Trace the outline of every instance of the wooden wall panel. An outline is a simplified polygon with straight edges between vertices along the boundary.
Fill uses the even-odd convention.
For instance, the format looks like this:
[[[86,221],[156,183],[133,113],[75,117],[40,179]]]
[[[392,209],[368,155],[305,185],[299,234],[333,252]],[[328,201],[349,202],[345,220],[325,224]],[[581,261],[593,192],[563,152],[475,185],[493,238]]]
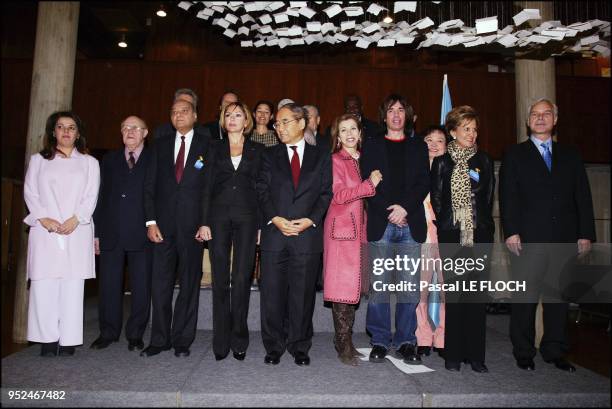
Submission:
[[[399,92],[406,96],[418,115],[417,130],[439,122],[443,74],[448,73],[453,105],[471,104],[480,114],[479,143],[483,149],[499,160],[505,147],[516,142],[514,74],[461,71],[422,70],[341,65],[288,64],[225,62],[204,64],[136,61],[108,61],[78,60],[76,68],[73,107],[88,125],[88,144],[95,152],[120,147],[119,123],[128,115],[135,114],[143,117],[151,128],[169,120],[169,110],[175,89],[182,87],[192,87],[200,97],[199,122],[211,121],[217,115],[219,95],[226,89],[235,88],[250,107],[259,99],[269,99],[275,102],[287,96],[303,103],[313,103],[319,106],[322,115],[321,130],[325,129],[341,111],[345,94],[356,93],[363,98],[365,115],[372,119],[378,119],[378,105],[389,92]],[[609,78],[561,77],[557,78],[557,92],[561,115],[559,122],[559,139],[579,146],[587,162],[610,163]],[[2,60],[2,145],[14,153],[14,161],[21,162],[28,113],[31,60],[10,61]],[[17,178],[24,177],[19,163],[3,166],[3,175]]]
[[[572,144],[578,147],[584,160],[588,162],[605,163],[610,163],[610,141],[611,137],[610,118],[610,78],[578,77],[563,77],[557,77],[557,104],[559,108],[558,133],[558,140]]]

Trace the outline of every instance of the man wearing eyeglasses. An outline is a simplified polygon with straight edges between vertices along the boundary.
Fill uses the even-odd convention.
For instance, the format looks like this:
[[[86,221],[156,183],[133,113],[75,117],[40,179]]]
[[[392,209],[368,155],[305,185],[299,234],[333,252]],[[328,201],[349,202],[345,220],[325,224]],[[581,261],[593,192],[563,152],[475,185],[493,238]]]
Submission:
[[[123,320],[123,302],[124,264],[127,256],[131,296],[130,314],[125,330],[129,351],[144,348],[142,338],[149,316],[150,304],[151,254],[146,232],[143,199],[145,172],[150,158],[150,154],[144,143],[148,133],[147,125],[140,117],[129,116],[121,124],[123,147],[105,155],[101,163],[101,182],[97,205],[94,213],[95,237],[95,251],[99,256],[99,319],[100,335],[91,345],[91,349],[104,349],[120,338]]]
[[[332,199],[332,177],[330,153],[305,143],[304,133],[308,119],[307,110],[293,102],[284,106],[277,112],[274,127],[282,143],[269,148],[263,153],[262,162],[257,184],[258,195],[263,221],[268,224],[261,229],[261,278],[260,282],[262,337],[266,353],[264,363],[272,365],[278,364],[285,350],[289,351],[297,365],[309,365],[310,361],[308,354],[313,333],[312,326],[312,317],[316,292],[315,286],[320,258],[323,247],[323,218]]]
[[[504,156],[500,172],[500,210],[506,245],[511,253],[512,271],[516,278],[527,280],[527,293],[516,295],[527,299],[515,299],[511,309],[510,334],[517,366],[524,370],[531,371],[535,369],[534,358],[536,354],[535,341],[535,313],[540,294],[542,294],[544,330],[539,350],[545,362],[554,364],[560,370],[574,372],[575,368],[566,358],[569,348],[569,341],[567,337],[567,322],[568,304],[562,301],[558,295],[536,288],[537,282],[559,257],[558,253],[550,251],[553,243],[569,243],[561,246],[563,250],[574,247],[575,254],[588,254],[595,239],[594,215],[590,188],[585,169],[578,151],[552,140],[558,117],[558,107],[550,100],[542,98],[529,105],[527,123],[530,139],[509,148]]]

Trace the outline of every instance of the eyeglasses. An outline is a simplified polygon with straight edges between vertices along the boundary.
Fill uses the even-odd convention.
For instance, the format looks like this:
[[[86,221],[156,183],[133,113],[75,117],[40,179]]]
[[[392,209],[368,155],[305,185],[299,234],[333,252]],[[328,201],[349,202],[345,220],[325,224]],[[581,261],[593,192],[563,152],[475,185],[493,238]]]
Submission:
[[[280,121],[273,123],[273,127],[275,130],[280,128],[281,126],[284,128],[286,128],[289,123],[300,120],[298,119],[294,119],[292,120],[285,120],[278,122]]]
[[[533,119],[543,118],[548,119],[553,117],[553,112],[549,111],[545,111],[547,112],[532,112],[529,116]]]
[[[125,125],[121,127],[121,131],[124,132],[128,133],[134,131],[141,131],[146,129],[146,128],[135,126],[127,125]]]
[[[56,130],[62,132],[60,131],[66,130],[69,132],[73,133],[77,131],[77,127],[74,125],[70,125],[66,126],[59,124],[57,124],[55,128]]]

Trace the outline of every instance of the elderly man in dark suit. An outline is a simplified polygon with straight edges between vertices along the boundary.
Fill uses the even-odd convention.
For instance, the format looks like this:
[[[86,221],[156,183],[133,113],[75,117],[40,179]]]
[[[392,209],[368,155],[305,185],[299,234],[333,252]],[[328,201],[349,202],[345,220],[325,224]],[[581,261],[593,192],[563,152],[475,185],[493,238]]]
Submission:
[[[262,338],[267,353],[264,362],[273,365],[278,364],[285,348],[293,355],[296,365],[309,365],[310,361],[308,354],[313,333],[312,326],[312,316],[314,309],[315,285],[323,244],[323,219],[332,198],[332,174],[330,153],[305,143],[304,132],[308,120],[307,111],[295,103],[284,105],[277,113],[274,126],[282,143],[267,149],[263,154],[257,187],[263,222],[261,241],[261,304]]]
[[[103,349],[119,339],[123,322],[123,305],[122,301],[124,264],[127,256],[131,293],[131,310],[125,331],[129,350],[144,349],[142,338],[148,320],[150,307],[150,274],[151,263],[150,244],[147,240],[143,200],[144,194],[144,181],[149,159],[149,151],[144,144],[148,131],[147,126],[141,118],[129,115],[121,124],[121,130],[124,147],[106,154],[101,163],[101,182],[97,205],[94,213],[96,254],[99,254],[100,269],[99,280],[99,317],[100,335],[91,345],[91,349]]]
[[[204,225],[202,219],[201,201],[204,193],[209,137],[193,126],[198,118],[192,103],[180,99],[172,105],[171,120],[176,131],[162,135],[153,147],[145,181],[145,210],[148,239],[153,242],[152,301],[153,308],[151,338],[150,344],[140,355],[149,357],[155,355],[173,346],[177,357],[190,355],[189,347],[195,338],[202,266]],[[175,274],[178,274],[180,289],[172,312],[172,304]]]
[[[500,172],[500,207],[506,244],[512,255],[512,270],[516,277],[527,277],[529,283],[535,283],[534,277],[543,273],[542,267],[558,258],[549,250],[551,246],[543,246],[543,250],[535,254],[529,244],[523,249],[522,243],[576,243],[578,254],[588,252],[595,237],[593,208],[589,184],[584,166],[577,151],[551,140],[558,117],[558,107],[548,99],[539,99],[529,107],[527,123],[530,139],[511,147],[505,154]],[[540,345],[540,352],[544,360],[562,370],[574,372],[575,368],[565,359],[569,346],[567,335],[567,320],[568,304],[557,301],[548,303],[544,298],[543,310],[544,332]],[[510,332],[514,354],[518,367],[525,370],[534,370],[535,314],[538,294],[531,294],[531,299],[512,305]]]

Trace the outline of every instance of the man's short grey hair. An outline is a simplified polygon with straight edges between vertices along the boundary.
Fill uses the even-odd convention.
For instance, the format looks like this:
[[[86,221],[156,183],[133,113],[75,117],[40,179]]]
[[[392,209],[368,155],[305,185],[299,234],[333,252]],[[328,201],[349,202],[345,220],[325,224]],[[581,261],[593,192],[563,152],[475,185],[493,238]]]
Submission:
[[[553,107],[554,118],[558,118],[558,109],[557,105],[547,98],[539,98],[531,104],[529,106],[527,110],[527,123],[529,123],[529,118],[531,114],[531,112],[534,106],[542,102],[546,102],[547,103]]]
[[[191,96],[193,100],[194,110],[195,111],[197,111],[198,103],[198,97],[196,93],[191,89],[187,88],[176,89],[174,96],[174,103],[178,100],[181,95],[187,95]]]
[[[315,116],[318,117],[320,116],[319,109],[314,105],[305,105],[302,107],[308,110],[313,110],[315,112]]]

